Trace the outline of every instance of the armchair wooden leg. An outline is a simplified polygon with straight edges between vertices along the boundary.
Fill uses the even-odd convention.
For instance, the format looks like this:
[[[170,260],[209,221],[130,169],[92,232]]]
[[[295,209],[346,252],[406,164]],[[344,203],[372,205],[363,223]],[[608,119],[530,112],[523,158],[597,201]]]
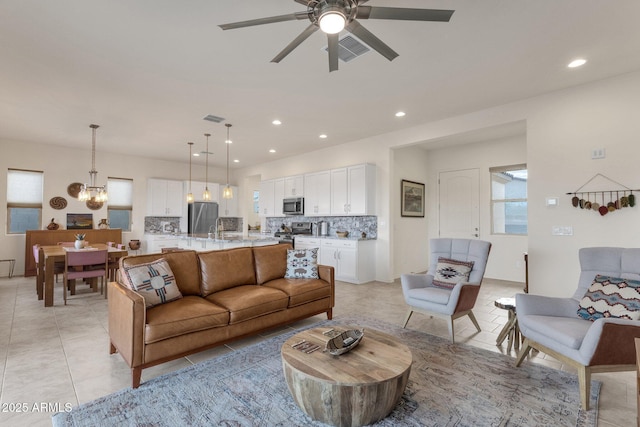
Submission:
[[[581,403],[582,408],[586,411],[590,410],[589,409],[590,391],[591,373],[589,368],[584,366],[578,367],[578,376],[580,393]]]
[[[410,309],[405,317],[402,328],[406,328],[406,326],[413,313],[413,310]]]
[[[472,322],[476,328],[478,332],[481,332],[481,329],[472,311],[470,310],[468,314],[469,317]]]
[[[524,360],[527,356],[532,348],[529,344],[529,340],[525,338],[524,343],[523,341],[522,347],[516,359],[515,364],[516,367],[519,367]]]
[[[327,319],[330,320],[332,319],[332,309],[330,309],[326,312],[327,316]]]
[[[455,343],[454,332],[454,320],[453,316],[449,316],[447,320],[449,333],[451,340],[452,343]]]

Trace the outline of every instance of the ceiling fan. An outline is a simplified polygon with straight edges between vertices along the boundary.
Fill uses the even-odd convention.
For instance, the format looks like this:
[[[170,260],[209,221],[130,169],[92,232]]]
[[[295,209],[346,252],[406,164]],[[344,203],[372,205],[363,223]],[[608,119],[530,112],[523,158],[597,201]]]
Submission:
[[[224,30],[234,29],[286,21],[307,19],[312,23],[276,56],[271,62],[279,63],[283,59],[311,35],[319,29],[327,34],[328,42],[329,70],[334,71],[338,69],[338,51],[339,33],[343,30],[350,32],[386,58],[391,61],[398,56],[396,52],[360,24],[357,20],[370,19],[403,20],[448,22],[454,11],[450,10],[362,6],[369,0],[293,0],[307,7],[306,11],[219,25]]]

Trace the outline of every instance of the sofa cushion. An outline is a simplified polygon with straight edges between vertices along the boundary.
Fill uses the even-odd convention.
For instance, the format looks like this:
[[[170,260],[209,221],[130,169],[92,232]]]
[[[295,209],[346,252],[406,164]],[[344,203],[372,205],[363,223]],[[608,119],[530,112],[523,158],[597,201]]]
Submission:
[[[318,252],[319,248],[313,248],[309,249],[287,250],[287,265],[286,272],[284,277],[288,279],[304,278],[313,279],[319,279],[317,264]]]
[[[263,286],[251,285],[244,285],[231,288],[211,294],[205,299],[227,309],[230,313],[230,324],[234,324],[274,312],[286,309],[288,305],[289,296],[281,291],[276,289]]]
[[[596,275],[591,285],[582,299],[581,299],[577,313],[581,318],[593,321],[602,317],[622,318],[632,320],[640,320],[640,281],[601,275]]]
[[[126,267],[148,263],[162,258],[166,260],[175,276],[177,285],[182,295],[200,295],[200,273],[197,255],[195,251],[182,251],[163,254],[152,254],[122,257],[118,262],[122,273]]]
[[[323,280],[317,279],[290,279],[282,278],[267,282],[263,286],[277,289],[285,293],[289,296],[289,307],[293,307],[317,300],[330,297],[331,295],[331,287],[329,283]]]
[[[473,267],[474,263],[473,261],[463,261],[439,257],[432,283],[435,286],[447,289],[453,289],[457,283],[469,281],[469,275]]]
[[[201,288],[202,296],[205,297],[213,293],[237,286],[248,285],[256,285],[256,280],[254,268],[253,253],[251,248],[238,248],[218,251],[202,252],[198,254],[202,278],[202,284]]]
[[[291,245],[287,244],[277,244],[279,245],[274,245],[258,247],[253,248],[255,263],[257,285],[261,285],[271,280],[285,277],[287,262],[287,251],[292,249]]]
[[[147,344],[182,335],[207,329],[226,326],[229,322],[229,314],[228,310],[198,296],[187,296],[182,299],[148,309],[146,313],[145,342]]]
[[[145,305],[147,308],[166,303],[183,297],[179,289],[176,284],[176,279],[169,265],[165,259],[161,258],[152,262],[125,267],[122,273],[123,281],[126,286],[142,295],[145,301]]]

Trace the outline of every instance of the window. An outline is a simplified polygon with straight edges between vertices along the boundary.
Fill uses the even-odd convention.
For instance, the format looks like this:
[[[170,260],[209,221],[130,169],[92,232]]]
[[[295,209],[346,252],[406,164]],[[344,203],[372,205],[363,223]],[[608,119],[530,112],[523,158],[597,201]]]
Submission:
[[[526,235],[528,222],[527,211],[527,172],[526,165],[515,165],[513,166],[490,168],[491,178],[491,200],[492,234]]]
[[[23,234],[28,230],[37,230],[41,228],[42,218],[43,180],[43,172],[13,169],[9,169],[7,175],[7,234]]]
[[[131,231],[133,180],[122,178],[113,178],[109,177],[107,182],[108,196],[108,219],[110,228],[119,228],[123,231]]]

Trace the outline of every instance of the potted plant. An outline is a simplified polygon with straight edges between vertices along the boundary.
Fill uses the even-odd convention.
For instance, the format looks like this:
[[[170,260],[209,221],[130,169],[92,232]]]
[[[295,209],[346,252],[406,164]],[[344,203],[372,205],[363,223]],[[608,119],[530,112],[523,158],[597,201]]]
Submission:
[[[75,234],[75,238],[76,238],[74,245],[76,249],[82,249],[85,245],[85,234]]]

